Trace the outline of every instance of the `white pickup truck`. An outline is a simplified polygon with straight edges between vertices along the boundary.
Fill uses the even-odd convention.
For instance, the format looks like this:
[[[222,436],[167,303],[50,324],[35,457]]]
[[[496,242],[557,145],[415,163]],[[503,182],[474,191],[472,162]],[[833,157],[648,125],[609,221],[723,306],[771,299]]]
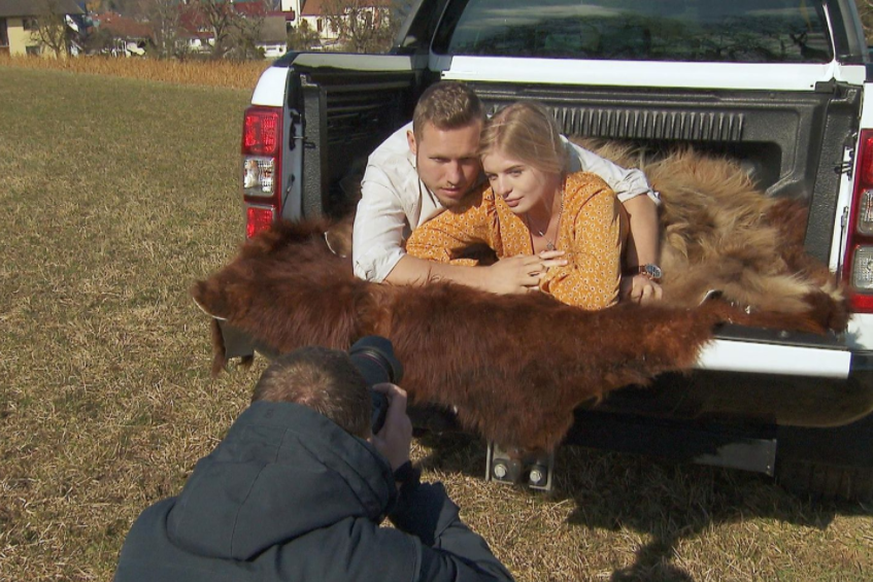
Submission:
[[[341,215],[349,210],[348,178],[380,141],[410,119],[415,102],[426,85],[443,78],[470,83],[490,110],[521,98],[541,101],[555,113],[567,135],[624,140],[655,149],[688,142],[699,150],[739,159],[769,196],[804,200],[810,207],[804,247],[848,285],[853,314],[847,332],[824,336],[726,326],[704,351],[693,374],[660,376],[653,387],[620,389],[595,408],[581,410],[566,442],[762,472],[799,491],[856,499],[873,497],[873,92],[869,87],[873,75],[856,5],[850,0],[661,0],[654,2],[621,0],[417,0],[390,54],[294,53],[275,62],[261,77],[244,118],[242,178],[247,237],[279,220]],[[251,355],[253,344],[236,330],[222,326],[227,357]]]

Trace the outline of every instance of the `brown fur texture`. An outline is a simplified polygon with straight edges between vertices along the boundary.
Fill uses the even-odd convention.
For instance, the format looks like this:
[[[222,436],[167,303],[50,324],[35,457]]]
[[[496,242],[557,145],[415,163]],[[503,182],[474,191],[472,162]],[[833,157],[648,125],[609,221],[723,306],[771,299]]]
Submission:
[[[661,371],[690,368],[713,326],[727,318],[727,307],[714,303],[695,310],[660,308],[644,309],[629,304],[601,312],[589,312],[562,304],[545,295],[497,296],[445,282],[421,287],[394,287],[367,283],[353,277],[350,261],[332,254],[322,238],[325,224],[284,224],[246,244],[238,258],[207,281],[198,282],[191,291],[201,306],[282,353],[311,343],[345,350],[363,335],[378,334],[390,338],[406,371],[403,383],[414,402],[457,407],[460,424],[508,447],[549,450],[559,443],[570,426],[574,407],[620,386],[645,383]]]
[[[733,165],[708,159],[688,151],[643,167],[662,194],[664,305],[642,308],[628,303],[596,313],[561,304],[546,295],[497,296],[449,283],[436,283],[422,287],[396,287],[367,283],[353,277],[346,222],[333,229],[327,223],[281,224],[245,244],[237,258],[207,280],[196,283],[191,291],[200,306],[279,353],[312,344],[345,349],[362,336],[376,334],[390,338],[407,371],[402,383],[414,404],[427,403],[456,408],[459,423],[508,449],[552,450],[568,432],[575,407],[628,384],[644,384],[663,371],[689,370],[717,323],[727,322],[821,333],[846,326],[846,306],[826,269],[801,252],[805,212],[792,203],[768,200],[753,189]],[[225,364],[219,333],[214,337],[216,373]],[[699,303],[708,289],[719,289],[726,299]]]

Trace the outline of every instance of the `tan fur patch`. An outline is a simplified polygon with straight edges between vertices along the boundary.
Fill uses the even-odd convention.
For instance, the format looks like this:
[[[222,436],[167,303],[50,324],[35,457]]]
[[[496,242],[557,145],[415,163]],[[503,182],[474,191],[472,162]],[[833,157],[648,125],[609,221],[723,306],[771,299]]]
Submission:
[[[746,310],[803,314],[823,302],[829,305],[820,318],[824,327],[843,330],[848,320],[845,297],[840,284],[826,266],[815,261],[804,252],[803,241],[808,211],[800,201],[768,197],[757,188],[738,164],[728,159],[700,154],[687,146],[662,159],[650,161],[627,146],[573,138],[574,142],[626,167],[637,167],[644,171],[654,189],[660,193],[662,202],[660,213],[661,236],[660,265],[664,273],[662,284],[665,304],[693,307],[711,290],[719,290],[725,300]],[[809,299],[822,294],[821,301]]]

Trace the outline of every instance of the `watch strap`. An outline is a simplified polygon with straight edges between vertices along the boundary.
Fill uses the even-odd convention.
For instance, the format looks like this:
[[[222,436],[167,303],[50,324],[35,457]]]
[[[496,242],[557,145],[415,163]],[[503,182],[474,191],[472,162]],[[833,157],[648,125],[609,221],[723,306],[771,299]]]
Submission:
[[[654,264],[645,264],[626,268],[622,273],[623,276],[630,276],[643,275],[656,282],[660,280],[662,275],[660,267]]]

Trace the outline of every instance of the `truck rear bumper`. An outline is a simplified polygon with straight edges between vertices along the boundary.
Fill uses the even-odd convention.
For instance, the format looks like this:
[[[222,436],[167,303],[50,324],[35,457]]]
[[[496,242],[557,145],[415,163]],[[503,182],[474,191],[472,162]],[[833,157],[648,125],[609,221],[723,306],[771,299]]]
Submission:
[[[849,377],[853,364],[853,354],[849,350],[791,345],[782,345],[717,339],[706,346],[701,353],[696,366],[697,369],[730,372],[804,376],[812,377],[845,379]]]
[[[611,392],[596,408],[601,411],[683,421],[710,421],[767,426],[784,426],[826,428],[847,425],[873,413],[873,353],[850,353],[848,357],[848,368],[844,377],[804,374],[778,374],[767,371],[705,370],[697,370],[689,374],[670,373],[659,376],[647,387],[628,387]]]

